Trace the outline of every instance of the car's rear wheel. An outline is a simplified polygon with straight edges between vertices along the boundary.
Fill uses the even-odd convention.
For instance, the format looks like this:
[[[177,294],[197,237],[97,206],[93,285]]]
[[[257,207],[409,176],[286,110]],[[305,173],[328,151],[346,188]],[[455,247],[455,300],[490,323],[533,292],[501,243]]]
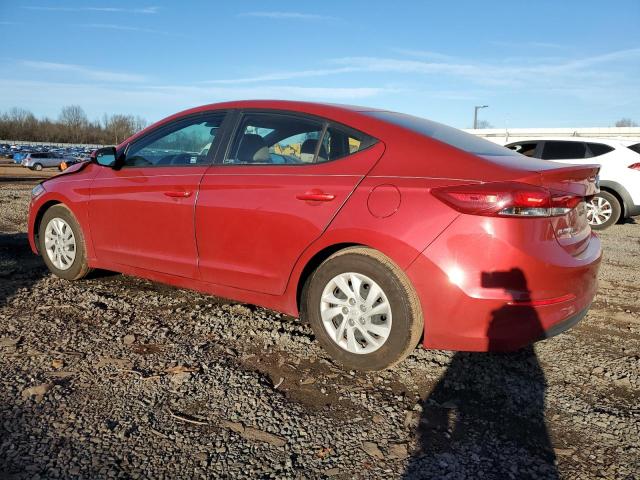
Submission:
[[[37,171],[41,171],[43,168],[42,164],[38,163],[35,163],[32,167],[32,169]]]
[[[303,314],[308,320],[320,344],[334,359],[346,367],[359,370],[381,370],[390,367],[404,359],[417,345],[423,330],[423,320],[419,301],[413,288],[403,271],[387,257],[372,249],[361,247],[351,247],[335,253],[322,263],[309,278],[303,291]]]
[[[66,206],[58,204],[51,207],[44,213],[39,226],[39,250],[49,270],[58,277],[69,280],[79,280],[88,274],[90,270],[88,265],[84,237],[79,224],[71,212]]]
[[[599,191],[587,204],[587,218],[593,230],[603,230],[614,224],[619,220],[621,213],[621,205],[617,198],[612,194],[606,191]]]

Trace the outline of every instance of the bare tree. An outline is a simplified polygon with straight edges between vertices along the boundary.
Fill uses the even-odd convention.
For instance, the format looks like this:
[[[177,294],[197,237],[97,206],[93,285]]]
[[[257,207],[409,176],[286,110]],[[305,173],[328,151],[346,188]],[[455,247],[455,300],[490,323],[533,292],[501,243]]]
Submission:
[[[38,119],[30,111],[15,107],[6,112],[0,112],[0,139],[15,140],[71,143],[110,144],[122,142],[126,138],[146,126],[147,122],[141,117],[136,117],[129,115],[104,115],[102,121],[89,121],[83,109],[75,104],[63,108],[57,120],[46,118]]]
[[[489,121],[485,120],[479,120],[477,123],[477,128],[480,129],[487,129],[494,128],[492,124]]]
[[[615,126],[618,127],[636,127],[639,125],[638,124],[630,119],[625,117],[615,122]]]
[[[78,105],[70,105],[62,108],[59,118],[60,123],[66,126],[72,136],[74,142],[81,143],[83,139],[85,129],[88,123],[88,119],[82,107]]]

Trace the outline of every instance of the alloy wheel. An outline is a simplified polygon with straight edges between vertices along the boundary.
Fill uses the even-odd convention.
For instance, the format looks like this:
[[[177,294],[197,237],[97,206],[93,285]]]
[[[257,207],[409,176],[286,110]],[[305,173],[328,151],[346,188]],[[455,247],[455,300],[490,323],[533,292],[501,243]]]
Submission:
[[[73,231],[67,222],[60,218],[56,217],[51,219],[47,225],[45,231],[45,247],[48,257],[54,266],[61,270],[68,270],[72,265],[76,256],[76,240]]]
[[[610,202],[606,199],[597,195],[587,203],[587,220],[592,225],[600,225],[606,223],[611,217],[613,212],[613,208]]]
[[[381,287],[369,277],[355,272],[347,272],[337,275],[328,282],[323,291],[320,304],[321,317],[325,328],[330,338],[339,346],[350,353],[361,354],[367,354],[378,350],[388,339],[391,331],[392,321],[392,311],[387,296]]]

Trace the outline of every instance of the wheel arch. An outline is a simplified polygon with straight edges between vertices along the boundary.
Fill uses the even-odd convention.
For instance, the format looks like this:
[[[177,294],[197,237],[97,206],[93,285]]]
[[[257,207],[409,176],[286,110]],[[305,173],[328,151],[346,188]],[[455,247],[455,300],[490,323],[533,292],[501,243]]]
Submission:
[[[353,242],[345,242],[329,245],[324,247],[314,254],[306,263],[302,269],[300,274],[297,279],[295,300],[298,312],[300,312],[301,308],[302,293],[308,279],[321,263],[338,251],[351,247],[358,246],[367,247],[367,245]]]
[[[35,217],[33,227],[33,233],[35,246],[39,253],[39,231],[41,222],[44,215],[46,211],[54,205],[63,204],[61,201],[52,199],[42,204],[38,210]]]
[[[600,181],[600,190],[605,191],[615,196],[618,201],[619,201],[621,209],[621,213],[620,220],[621,220],[627,217],[630,208],[633,204],[631,197],[627,190],[622,185],[617,182],[606,180],[602,180],[604,181]]]

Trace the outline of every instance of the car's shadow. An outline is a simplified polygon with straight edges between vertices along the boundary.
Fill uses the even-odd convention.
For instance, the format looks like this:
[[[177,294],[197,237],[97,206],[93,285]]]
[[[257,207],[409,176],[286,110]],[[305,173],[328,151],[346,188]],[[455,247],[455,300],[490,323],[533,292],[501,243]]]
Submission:
[[[546,383],[545,377],[532,346],[514,353],[456,353],[444,374],[422,403],[422,413],[417,429],[419,447],[410,459],[404,478],[410,479],[429,478],[479,478],[500,480],[510,478],[558,478],[555,456],[544,418]],[[513,295],[515,300],[492,312],[492,319],[487,334],[491,348],[500,349],[516,321],[522,329],[543,334],[535,308],[527,305],[528,295],[526,280],[521,270],[514,269],[509,271],[483,274],[483,286],[490,288],[502,288]]]

